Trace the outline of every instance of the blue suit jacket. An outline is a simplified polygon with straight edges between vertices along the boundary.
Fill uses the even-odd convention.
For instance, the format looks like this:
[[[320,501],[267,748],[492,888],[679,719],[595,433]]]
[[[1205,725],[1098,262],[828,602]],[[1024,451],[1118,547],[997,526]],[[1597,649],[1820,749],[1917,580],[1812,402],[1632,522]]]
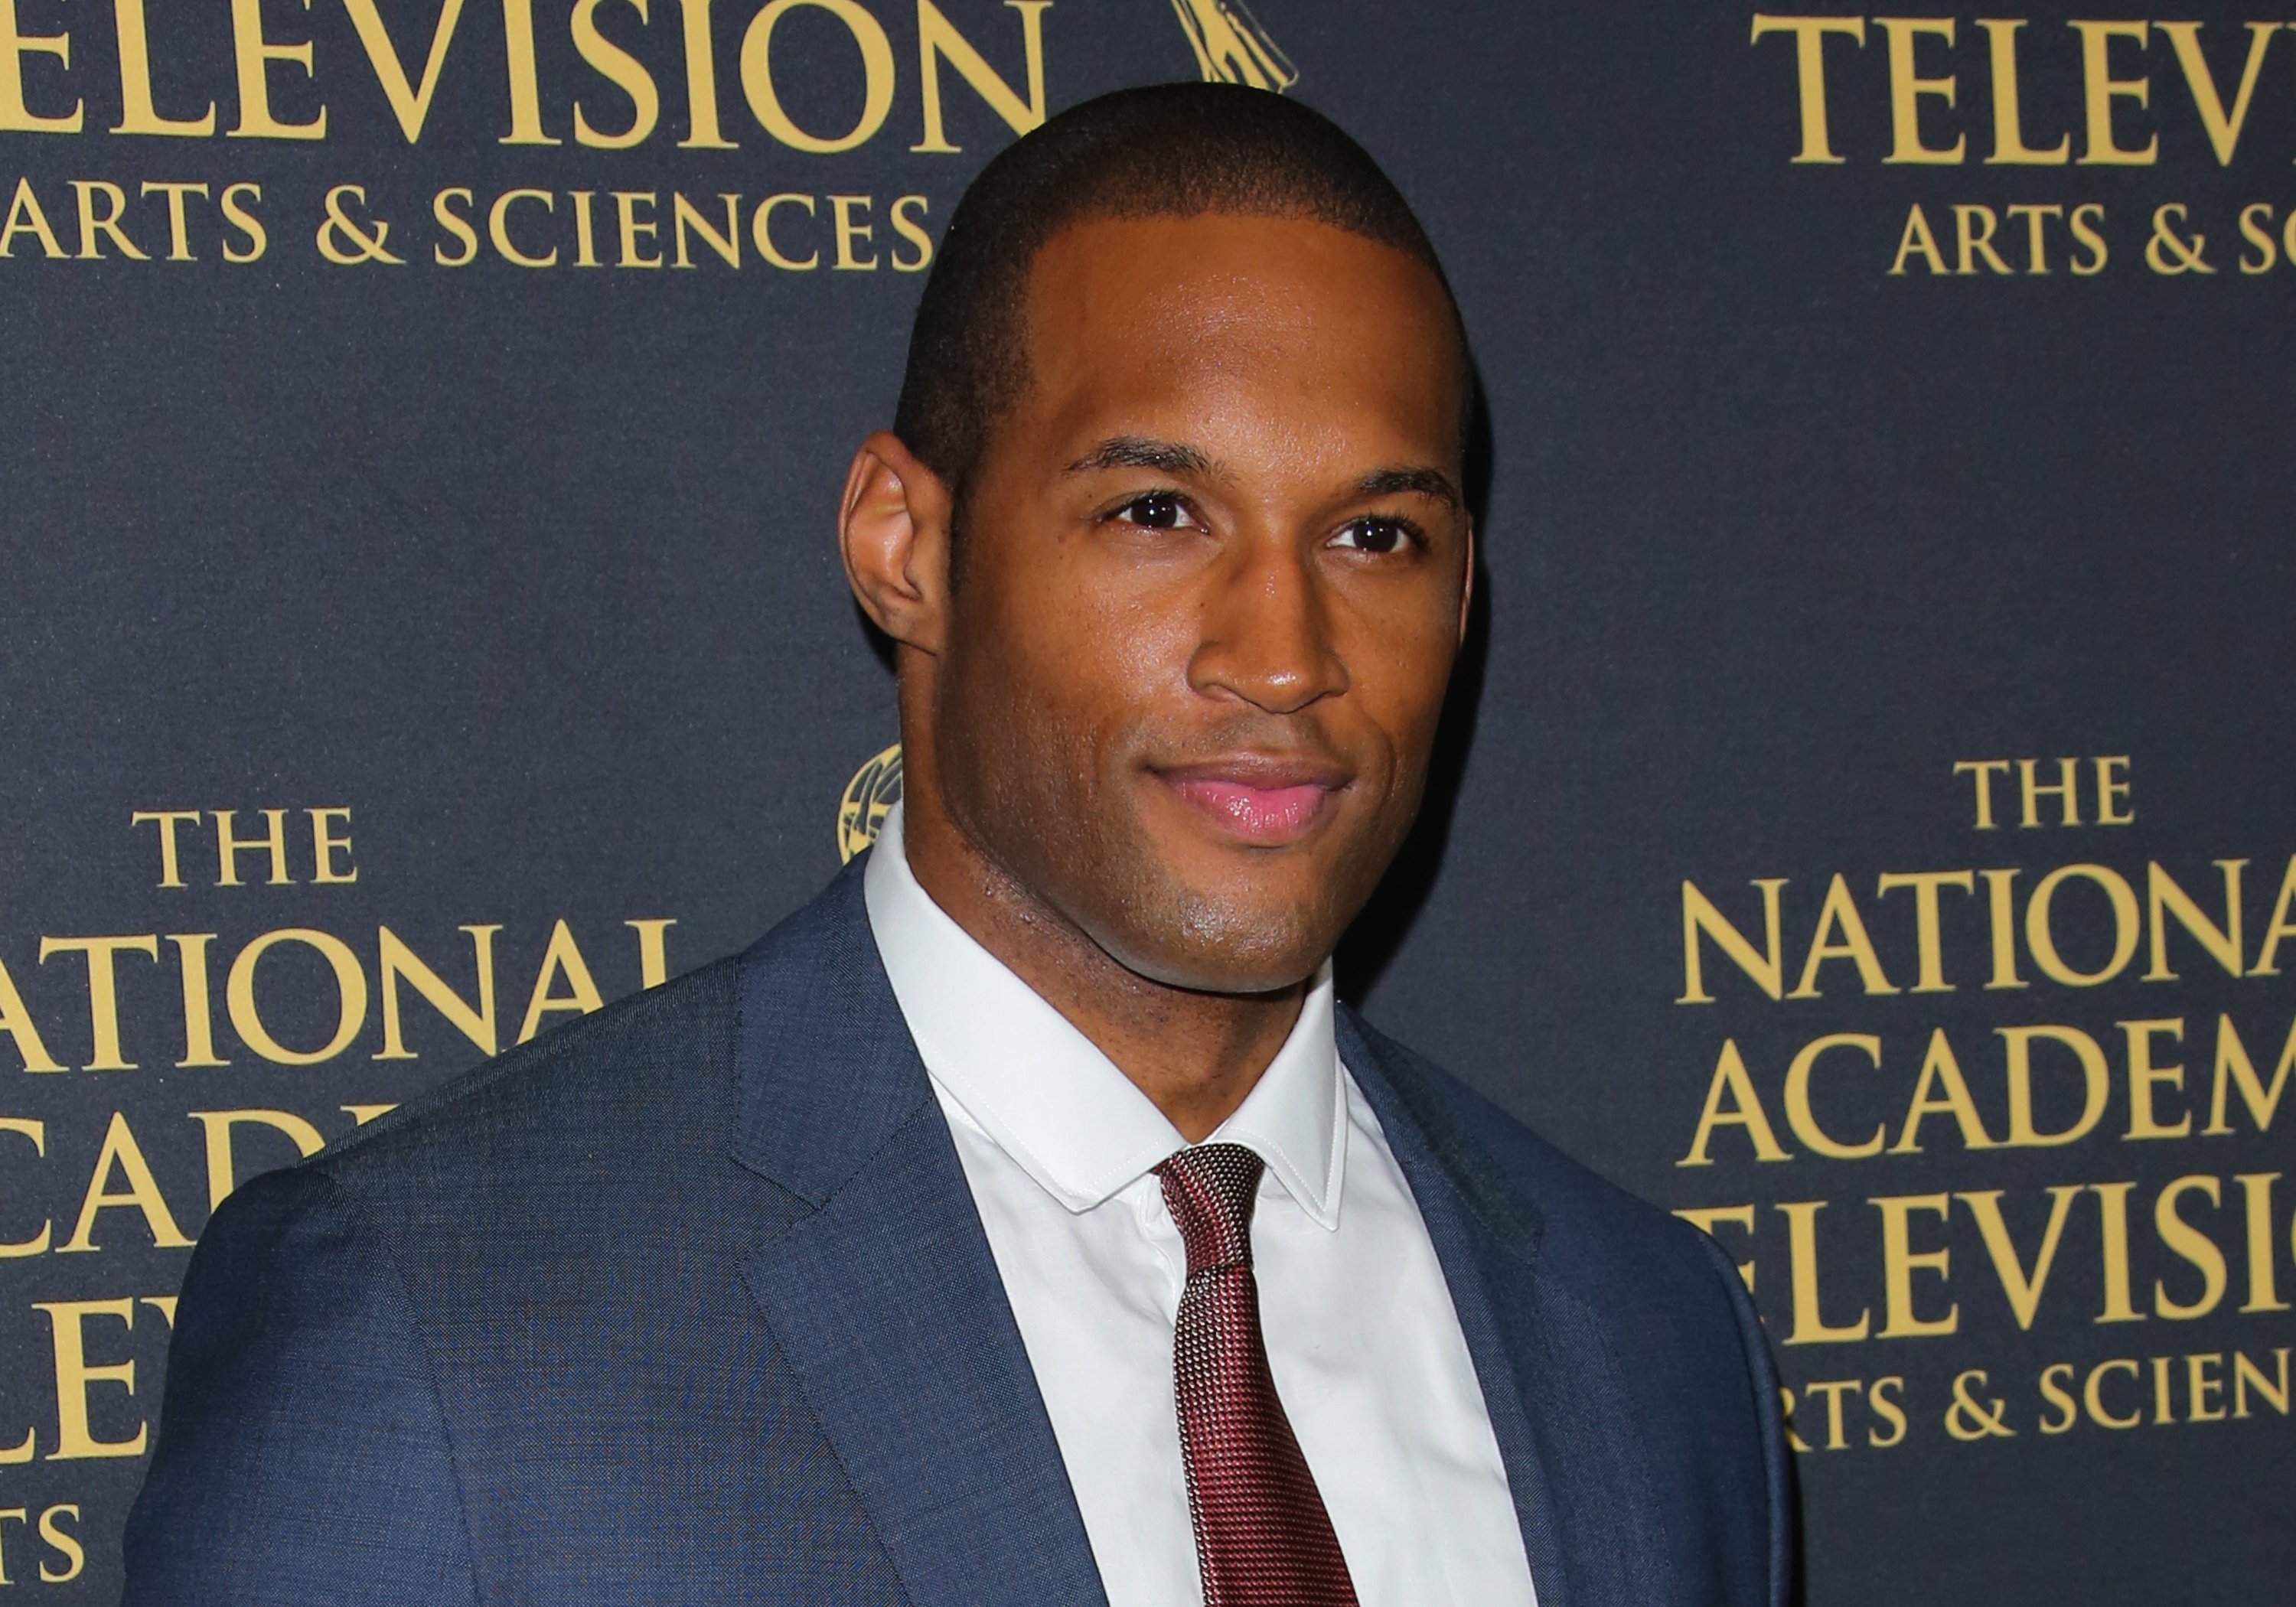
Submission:
[[[946,1125],[875,954],[857,865],[748,953],[642,995],[502,1057],[308,1162],[248,1184],[215,1217],[193,1260],[178,1314],[156,1457],[126,1535],[131,1607],[365,1607],[376,1603],[1103,1603],[1104,1595],[1041,1398]],[[1544,1607],[1778,1606],[1787,1592],[1790,1546],[1786,1464],[1767,1347],[1738,1278],[1705,1236],[1608,1186],[1440,1072],[1342,1012],[1341,1052],[1377,1113],[1426,1220],[1483,1388]]]

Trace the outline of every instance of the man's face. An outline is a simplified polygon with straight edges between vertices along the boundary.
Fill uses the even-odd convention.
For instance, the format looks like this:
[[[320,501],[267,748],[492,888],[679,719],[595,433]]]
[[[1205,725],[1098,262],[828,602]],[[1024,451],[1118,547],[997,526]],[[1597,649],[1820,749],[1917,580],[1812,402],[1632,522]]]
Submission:
[[[1029,281],[1028,391],[997,425],[973,480],[931,716],[939,784],[954,824],[1022,889],[1134,972],[1170,985],[1230,994],[1287,988],[1314,972],[1372,891],[1416,814],[1444,691],[1463,632],[1472,536],[1460,490],[1461,357],[1444,295],[1430,270],[1402,252],[1312,221],[1214,215],[1082,223],[1046,243]]]

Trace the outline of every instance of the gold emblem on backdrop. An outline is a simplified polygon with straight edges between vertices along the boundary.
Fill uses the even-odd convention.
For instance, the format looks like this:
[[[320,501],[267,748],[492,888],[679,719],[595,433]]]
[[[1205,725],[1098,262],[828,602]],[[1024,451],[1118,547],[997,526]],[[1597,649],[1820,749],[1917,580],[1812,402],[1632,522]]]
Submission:
[[[875,842],[890,809],[901,797],[902,760],[900,745],[897,742],[872,757],[857,772],[844,789],[838,810],[837,838],[841,860],[847,862]]]
[[[1300,72],[1242,0],[1170,0],[1193,49],[1203,81],[1234,83],[1282,93],[1298,81]]]

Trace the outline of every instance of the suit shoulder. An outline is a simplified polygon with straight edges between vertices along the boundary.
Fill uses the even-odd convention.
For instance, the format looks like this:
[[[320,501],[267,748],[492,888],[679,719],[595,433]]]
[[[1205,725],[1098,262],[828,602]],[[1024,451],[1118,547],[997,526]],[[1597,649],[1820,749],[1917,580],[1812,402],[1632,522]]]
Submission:
[[[1714,1263],[1701,1231],[1604,1178],[1441,1067],[1354,1017],[1350,1022],[1369,1042],[1400,1097],[1454,1167],[1489,1186],[1501,1200],[1512,1198],[1530,1205],[1543,1255],[1570,1269],[1610,1271],[1623,1267],[1642,1267],[1641,1281],[1691,1277],[1698,1285],[1709,1282]]]
[[[735,959],[730,957],[619,1001],[495,1057],[388,1113],[301,1164],[363,1196],[405,1180],[436,1185],[474,1168],[500,1177],[518,1175],[521,1163],[545,1162],[552,1152],[591,1153],[645,1144],[674,1132],[698,1136],[729,1123],[730,1041],[734,1028]]]

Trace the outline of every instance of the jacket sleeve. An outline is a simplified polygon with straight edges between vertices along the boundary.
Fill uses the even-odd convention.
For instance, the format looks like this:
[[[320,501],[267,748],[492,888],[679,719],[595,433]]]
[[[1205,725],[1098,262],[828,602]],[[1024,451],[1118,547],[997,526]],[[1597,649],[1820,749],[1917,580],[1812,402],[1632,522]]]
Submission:
[[[1771,1607],[1786,1607],[1795,1597],[1797,1549],[1794,1533],[1795,1502],[1792,1467],[1786,1447],[1779,1380],[1767,1335],[1755,1307],[1735,1267],[1710,1236],[1699,1233],[1702,1248],[1718,1273],[1733,1313],[1746,1361],[1761,1460],[1767,1512],[1767,1580],[1761,1598]]]
[[[322,1171],[298,1168],[260,1177],[234,1194],[213,1218],[193,1259],[179,1304],[154,1459],[125,1532],[126,1607],[465,1607],[479,1600],[460,1489],[431,1366],[396,1264],[342,1188]]]

